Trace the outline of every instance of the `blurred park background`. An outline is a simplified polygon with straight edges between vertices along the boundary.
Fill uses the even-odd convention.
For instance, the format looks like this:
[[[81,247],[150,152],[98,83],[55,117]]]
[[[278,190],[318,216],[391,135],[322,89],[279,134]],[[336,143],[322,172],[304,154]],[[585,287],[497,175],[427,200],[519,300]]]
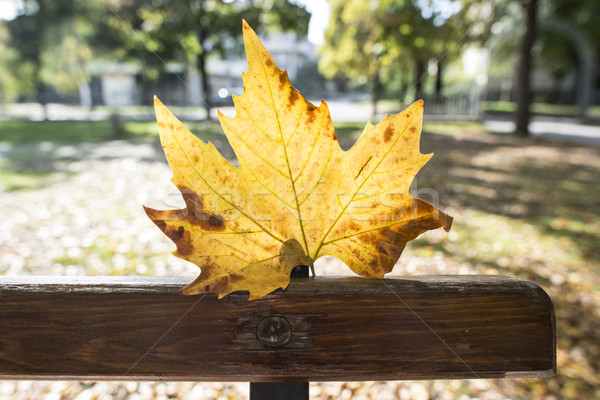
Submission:
[[[217,109],[233,116],[231,95],[243,93],[241,75],[246,66],[241,39],[241,19],[247,20],[303,95],[317,104],[324,98],[329,105],[339,141],[345,150],[353,144],[367,120],[378,121],[421,98],[426,101],[422,153],[436,153],[413,182],[412,193],[434,203],[456,217],[451,233],[431,231],[408,245],[392,274],[502,274],[530,280],[545,288],[555,303],[558,333],[558,374],[552,379],[318,383],[311,384],[312,399],[600,399],[600,2],[596,0],[152,0],[0,0],[0,275],[198,275],[198,268],[170,255],[175,246],[149,221],[140,206],[171,207],[182,205],[159,143],[151,105],[154,93],[200,138],[211,141],[232,164],[236,158],[215,119]],[[0,381],[0,399],[242,399],[248,396],[247,384],[232,384]],[[340,262],[328,257],[318,261],[317,274],[347,274]]]

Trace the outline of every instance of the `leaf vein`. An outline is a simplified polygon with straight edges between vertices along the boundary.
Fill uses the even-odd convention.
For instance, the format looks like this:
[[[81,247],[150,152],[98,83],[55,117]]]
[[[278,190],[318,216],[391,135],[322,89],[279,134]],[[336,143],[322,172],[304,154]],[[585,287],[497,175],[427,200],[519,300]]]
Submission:
[[[377,161],[377,163],[371,172],[365,177],[360,185],[356,188],[354,193],[349,202],[345,205],[340,213],[333,222],[323,236],[312,257],[313,259],[317,257],[320,250],[323,246],[324,241],[344,214],[347,208],[351,203],[354,197],[362,187],[366,181],[370,178],[372,174],[379,166],[403,135],[401,134],[396,137],[394,141],[383,155],[380,160]],[[410,119],[406,124],[402,133],[406,133],[406,128],[410,125],[416,114],[417,113],[413,113]]]

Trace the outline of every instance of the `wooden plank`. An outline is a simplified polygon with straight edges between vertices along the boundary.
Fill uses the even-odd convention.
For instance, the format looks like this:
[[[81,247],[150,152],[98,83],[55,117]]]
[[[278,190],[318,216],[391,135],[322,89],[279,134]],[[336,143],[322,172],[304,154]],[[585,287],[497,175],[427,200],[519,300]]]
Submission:
[[[247,294],[235,293],[220,300],[213,294],[183,296],[177,291],[191,280],[183,278],[84,277],[0,277],[0,379],[25,379],[237,381],[266,382],[287,381],[374,380],[521,377],[552,376],[556,371],[554,307],[545,292],[534,284],[508,277],[467,275],[463,276],[413,276],[402,279],[375,280],[364,278],[295,278],[288,289],[254,301],[247,301]],[[258,340],[256,331],[260,321],[267,316],[283,317],[292,329],[289,341],[281,348],[265,346]]]

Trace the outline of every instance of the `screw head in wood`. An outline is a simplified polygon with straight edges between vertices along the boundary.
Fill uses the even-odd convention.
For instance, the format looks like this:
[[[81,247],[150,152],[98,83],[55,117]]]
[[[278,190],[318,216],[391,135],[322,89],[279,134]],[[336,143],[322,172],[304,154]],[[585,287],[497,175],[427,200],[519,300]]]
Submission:
[[[257,329],[257,338],[263,346],[275,348],[285,346],[290,340],[292,331],[289,322],[284,317],[278,316],[270,316],[262,319],[259,323]]]

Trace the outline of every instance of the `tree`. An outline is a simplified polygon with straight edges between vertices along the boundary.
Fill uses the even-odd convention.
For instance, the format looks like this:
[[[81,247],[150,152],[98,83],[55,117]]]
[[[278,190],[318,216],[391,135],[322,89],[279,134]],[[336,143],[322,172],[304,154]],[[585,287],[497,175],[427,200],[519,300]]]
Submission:
[[[537,47],[537,56],[534,62],[533,68],[546,71],[552,78],[553,82],[552,88],[546,97],[546,101],[550,103],[557,103],[559,95],[560,85],[562,81],[572,70],[577,68],[577,56],[575,51],[569,41],[564,35],[549,29],[542,29],[538,32],[536,48]]]
[[[30,72],[26,79],[19,79],[26,85],[23,86],[24,92],[30,92],[43,107],[44,111],[44,118],[46,118],[46,104],[48,100],[48,93],[51,87],[49,80],[44,77],[44,53],[54,46],[57,35],[71,17],[78,12],[81,4],[75,0],[61,0],[57,1],[47,0],[25,0],[23,6],[24,13],[16,18],[6,23],[9,34],[8,44],[16,54],[16,61],[20,66],[21,74],[25,71]]]
[[[576,103],[579,109],[579,118],[586,119],[588,107],[593,105],[594,96],[598,86],[597,76],[599,67],[600,42],[596,38],[600,37],[600,3],[594,0],[552,0],[544,10],[544,16],[541,21],[540,28],[542,34],[560,36],[562,40],[542,41],[541,57],[546,61],[544,67],[557,75],[570,66],[577,72],[573,91],[576,95]],[[554,68],[546,68],[550,65]]]
[[[508,9],[516,5],[521,9],[518,13],[506,13],[500,22],[507,27],[503,38],[493,38],[504,43],[505,47],[500,49],[504,53],[511,50],[518,54],[516,86],[517,92],[517,109],[514,116],[516,133],[527,136],[530,117],[529,106],[532,100],[530,77],[535,67],[546,70],[557,82],[569,71],[576,69],[577,73],[575,91],[580,111],[580,117],[585,117],[585,111],[591,102],[597,82],[594,77],[598,66],[598,55],[600,51],[600,42],[592,40],[600,35],[600,3],[595,0],[548,0],[542,3],[535,0],[506,0],[495,3],[496,9]],[[511,43],[522,26],[525,30],[518,47]],[[532,51],[536,53],[536,64],[532,62]]]
[[[18,56],[16,52],[6,44],[9,39],[9,34],[5,24],[0,20],[0,70],[2,70],[2,74],[0,74],[0,103],[3,103],[13,101],[21,90],[19,82],[19,73],[22,73],[22,69],[17,68],[17,60]]]
[[[535,40],[537,25],[537,0],[522,0],[522,4],[525,16],[525,24],[526,26],[525,33],[521,42],[520,51],[517,81],[517,87],[518,91],[517,98],[517,109],[515,115],[515,133],[522,135],[529,135],[528,127],[530,118],[530,112],[531,94],[530,81],[532,61],[531,53]]]
[[[384,39],[382,30],[376,19],[377,10],[373,3],[359,0],[332,0],[331,4],[332,8],[330,24],[325,33],[325,44],[321,51],[321,59],[318,66],[327,78],[347,78],[366,81],[372,79],[371,87],[374,119],[376,112],[376,106],[380,96],[382,64],[386,63],[388,59],[388,50],[382,43]]]
[[[149,66],[145,76],[150,80],[156,79],[160,71],[164,70],[167,61],[179,61],[193,64],[198,70],[201,78],[202,98],[208,119],[212,108],[210,79],[207,69],[207,62],[210,57],[223,57],[228,53],[239,50],[241,34],[241,19],[245,19],[256,29],[260,31],[265,29],[265,24],[270,29],[294,30],[300,34],[306,34],[310,15],[302,8],[286,0],[267,0],[252,2],[242,1],[206,0],[158,0],[150,3],[139,0],[124,3],[120,8],[107,13],[105,23],[111,33],[112,42],[125,50],[124,55],[143,61],[144,66]]]
[[[352,79],[370,76],[374,112],[382,84],[397,78],[399,70],[412,70],[415,99],[423,98],[423,78],[426,74],[427,63],[431,60],[436,60],[438,65],[438,74],[436,82],[436,94],[440,97],[443,85],[442,78],[444,62],[460,54],[465,44],[486,33],[492,21],[491,13],[484,15],[483,1],[467,0],[460,2],[441,0],[422,1],[410,0],[383,0],[375,2],[333,0],[331,21],[325,36],[326,40],[322,53],[321,70],[329,77],[345,76]],[[480,29],[467,28],[474,24]]]

